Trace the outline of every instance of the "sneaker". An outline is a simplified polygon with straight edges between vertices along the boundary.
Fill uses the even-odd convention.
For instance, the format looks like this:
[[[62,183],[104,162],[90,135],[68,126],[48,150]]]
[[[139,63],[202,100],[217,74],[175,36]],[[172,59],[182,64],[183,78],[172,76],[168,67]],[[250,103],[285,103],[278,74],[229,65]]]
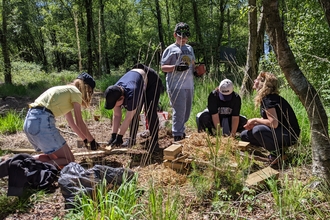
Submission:
[[[130,148],[136,144],[135,141],[131,141],[131,139],[129,138],[125,140],[121,146],[125,148]]]
[[[150,131],[148,130],[143,131],[140,135],[140,137],[145,139],[149,137],[150,137]]]

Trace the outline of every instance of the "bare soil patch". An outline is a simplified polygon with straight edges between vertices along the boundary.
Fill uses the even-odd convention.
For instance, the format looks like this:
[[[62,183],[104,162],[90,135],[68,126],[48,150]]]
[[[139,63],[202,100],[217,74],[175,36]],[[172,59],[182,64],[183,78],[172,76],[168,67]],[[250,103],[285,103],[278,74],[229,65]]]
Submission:
[[[187,219],[230,219],[230,217],[223,218],[216,213],[212,214],[210,207],[210,201],[206,198],[197,198],[190,192],[192,188],[187,182],[187,175],[175,171],[164,166],[162,157],[151,157],[147,164],[142,164],[141,159],[145,150],[143,149],[144,145],[140,143],[146,140],[138,136],[138,144],[129,150],[130,153],[104,156],[80,156],[75,158],[77,162],[87,167],[91,167],[96,164],[106,165],[113,167],[129,167],[134,171],[139,173],[139,179],[141,186],[147,186],[151,177],[156,184],[169,188],[178,187],[182,195],[184,195],[187,207],[190,207],[190,212]],[[52,219],[57,216],[61,219],[66,213],[64,206],[64,201],[59,186],[56,190],[34,204],[27,212],[2,213],[0,206],[0,219],[20,219],[24,220],[33,219]],[[186,139],[181,142],[183,146],[183,152],[206,163],[211,150],[207,146],[210,141],[216,143],[217,140],[209,137],[204,133],[198,133],[192,130],[188,130]],[[241,216],[248,219],[267,219],[274,214],[272,197],[270,193],[266,193],[259,196],[254,208],[253,212],[242,208]],[[110,137],[111,131],[111,120],[101,117],[97,122],[93,119],[86,121],[91,132],[95,137],[96,141],[100,142],[104,145]],[[15,134],[0,135],[0,149],[33,148],[22,131]],[[25,111],[29,102],[34,101],[27,98],[20,98],[8,97],[1,100],[0,105],[0,115],[11,109],[18,111]],[[78,148],[77,143],[78,137],[71,131],[63,117],[57,119],[58,126],[62,134],[74,152],[88,152],[87,148]],[[159,141],[160,147],[164,149],[171,145],[173,140],[170,129],[163,125],[159,133]],[[222,138],[224,146],[230,144],[234,151],[237,147],[238,141],[230,138]],[[7,178],[0,179],[1,194],[5,195],[7,191]],[[302,168],[302,179],[307,179],[306,176],[310,175],[309,169]],[[102,94],[95,94],[93,102],[94,105],[99,105],[99,100]],[[143,126],[140,126],[140,132],[143,132]]]

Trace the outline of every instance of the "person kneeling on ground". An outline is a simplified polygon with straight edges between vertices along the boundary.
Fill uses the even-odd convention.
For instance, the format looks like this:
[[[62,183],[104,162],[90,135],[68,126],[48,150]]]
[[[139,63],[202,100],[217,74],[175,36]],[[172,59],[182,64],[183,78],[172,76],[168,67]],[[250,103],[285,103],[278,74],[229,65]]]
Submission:
[[[135,64],[133,68],[123,75],[115,84],[108,87],[105,92],[105,109],[113,109],[113,118],[112,133],[108,145],[130,147],[136,144],[136,137],[139,124],[139,116],[143,106],[146,113],[150,132],[151,133],[147,148],[149,152],[160,151],[158,142],[159,120],[157,112],[157,106],[159,102],[160,94],[163,89],[162,81],[156,71],[149,67],[143,64]],[[123,136],[130,125],[130,137],[128,142],[123,143]],[[124,120],[121,124],[122,114],[122,107],[126,109],[126,115]]]
[[[262,147],[266,149],[270,152],[269,158],[271,161],[276,159],[279,154],[284,155],[283,148],[293,145],[297,142],[300,134],[300,128],[295,114],[291,106],[284,98],[279,95],[278,84],[278,79],[272,73],[266,72],[261,72],[258,77],[254,81],[253,89],[257,90],[257,94],[254,100],[255,102],[255,106],[260,108],[261,118],[253,118],[248,120],[245,126],[245,130],[240,134],[241,140],[248,142],[253,145]]]
[[[95,86],[95,81],[88,73],[82,73],[71,83],[67,85],[57,86],[50,88],[39,96],[33,103],[29,105],[29,110],[26,116],[23,129],[29,141],[34,147],[36,151],[40,151],[45,153],[34,157],[38,160],[52,164],[60,168],[74,161],[74,156],[65,140],[61,135],[55,124],[55,117],[65,115],[67,121],[71,129],[84,141],[85,145],[95,151],[99,146],[91,134],[82,118],[81,110],[81,106],[85,107],[89,107]],[[74,114],[74,118],[71,111],[73,110]]]
[[[244,130],[244,126],[248,120],[245,117],[240,115],[241,105],[241,98],[237,93],[233,91],[234,87],[232,81],[228,79],[224,79],[216,89],[209,94],[208,99],[208,104],[207,109],[197,114],[196,119],[197,124],[198,128],[198,132],[209,130],[207,131],[212,135],[220,131],[219,128],[222,128],[222,135],[235,137],[236,133]],[[213,131],[216,127],[217,129]]]

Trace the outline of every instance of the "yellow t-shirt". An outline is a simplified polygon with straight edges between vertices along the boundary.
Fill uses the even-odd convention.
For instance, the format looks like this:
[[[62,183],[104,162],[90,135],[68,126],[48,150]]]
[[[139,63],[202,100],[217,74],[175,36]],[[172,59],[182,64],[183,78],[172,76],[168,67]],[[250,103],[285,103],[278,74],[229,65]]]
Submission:
[[[82,103],[82,95],[78,88],[72,85],[66,85],[64,86],[57,86],[50,88],[40,95],[34,102],[35,103],[30,104],[30,107],[42,106],[47,108],[52,111],[55,117],[64,115],[73,109],[73,103],[76,102],[80,104]]]

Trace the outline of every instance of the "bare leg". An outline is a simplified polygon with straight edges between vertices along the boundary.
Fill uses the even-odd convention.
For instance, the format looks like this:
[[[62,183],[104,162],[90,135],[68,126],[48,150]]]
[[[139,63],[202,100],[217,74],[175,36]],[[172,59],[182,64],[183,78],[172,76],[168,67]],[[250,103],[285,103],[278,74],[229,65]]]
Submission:
[[[70,162],[74,162],[74,156],[69,147],[66,143],[65,145],[58,150],[51,154],[43,154],[35,156],[34,158],[43,162],[46,162],[54,165],[57,167],[61,168],[66,165],[70,163]]]

